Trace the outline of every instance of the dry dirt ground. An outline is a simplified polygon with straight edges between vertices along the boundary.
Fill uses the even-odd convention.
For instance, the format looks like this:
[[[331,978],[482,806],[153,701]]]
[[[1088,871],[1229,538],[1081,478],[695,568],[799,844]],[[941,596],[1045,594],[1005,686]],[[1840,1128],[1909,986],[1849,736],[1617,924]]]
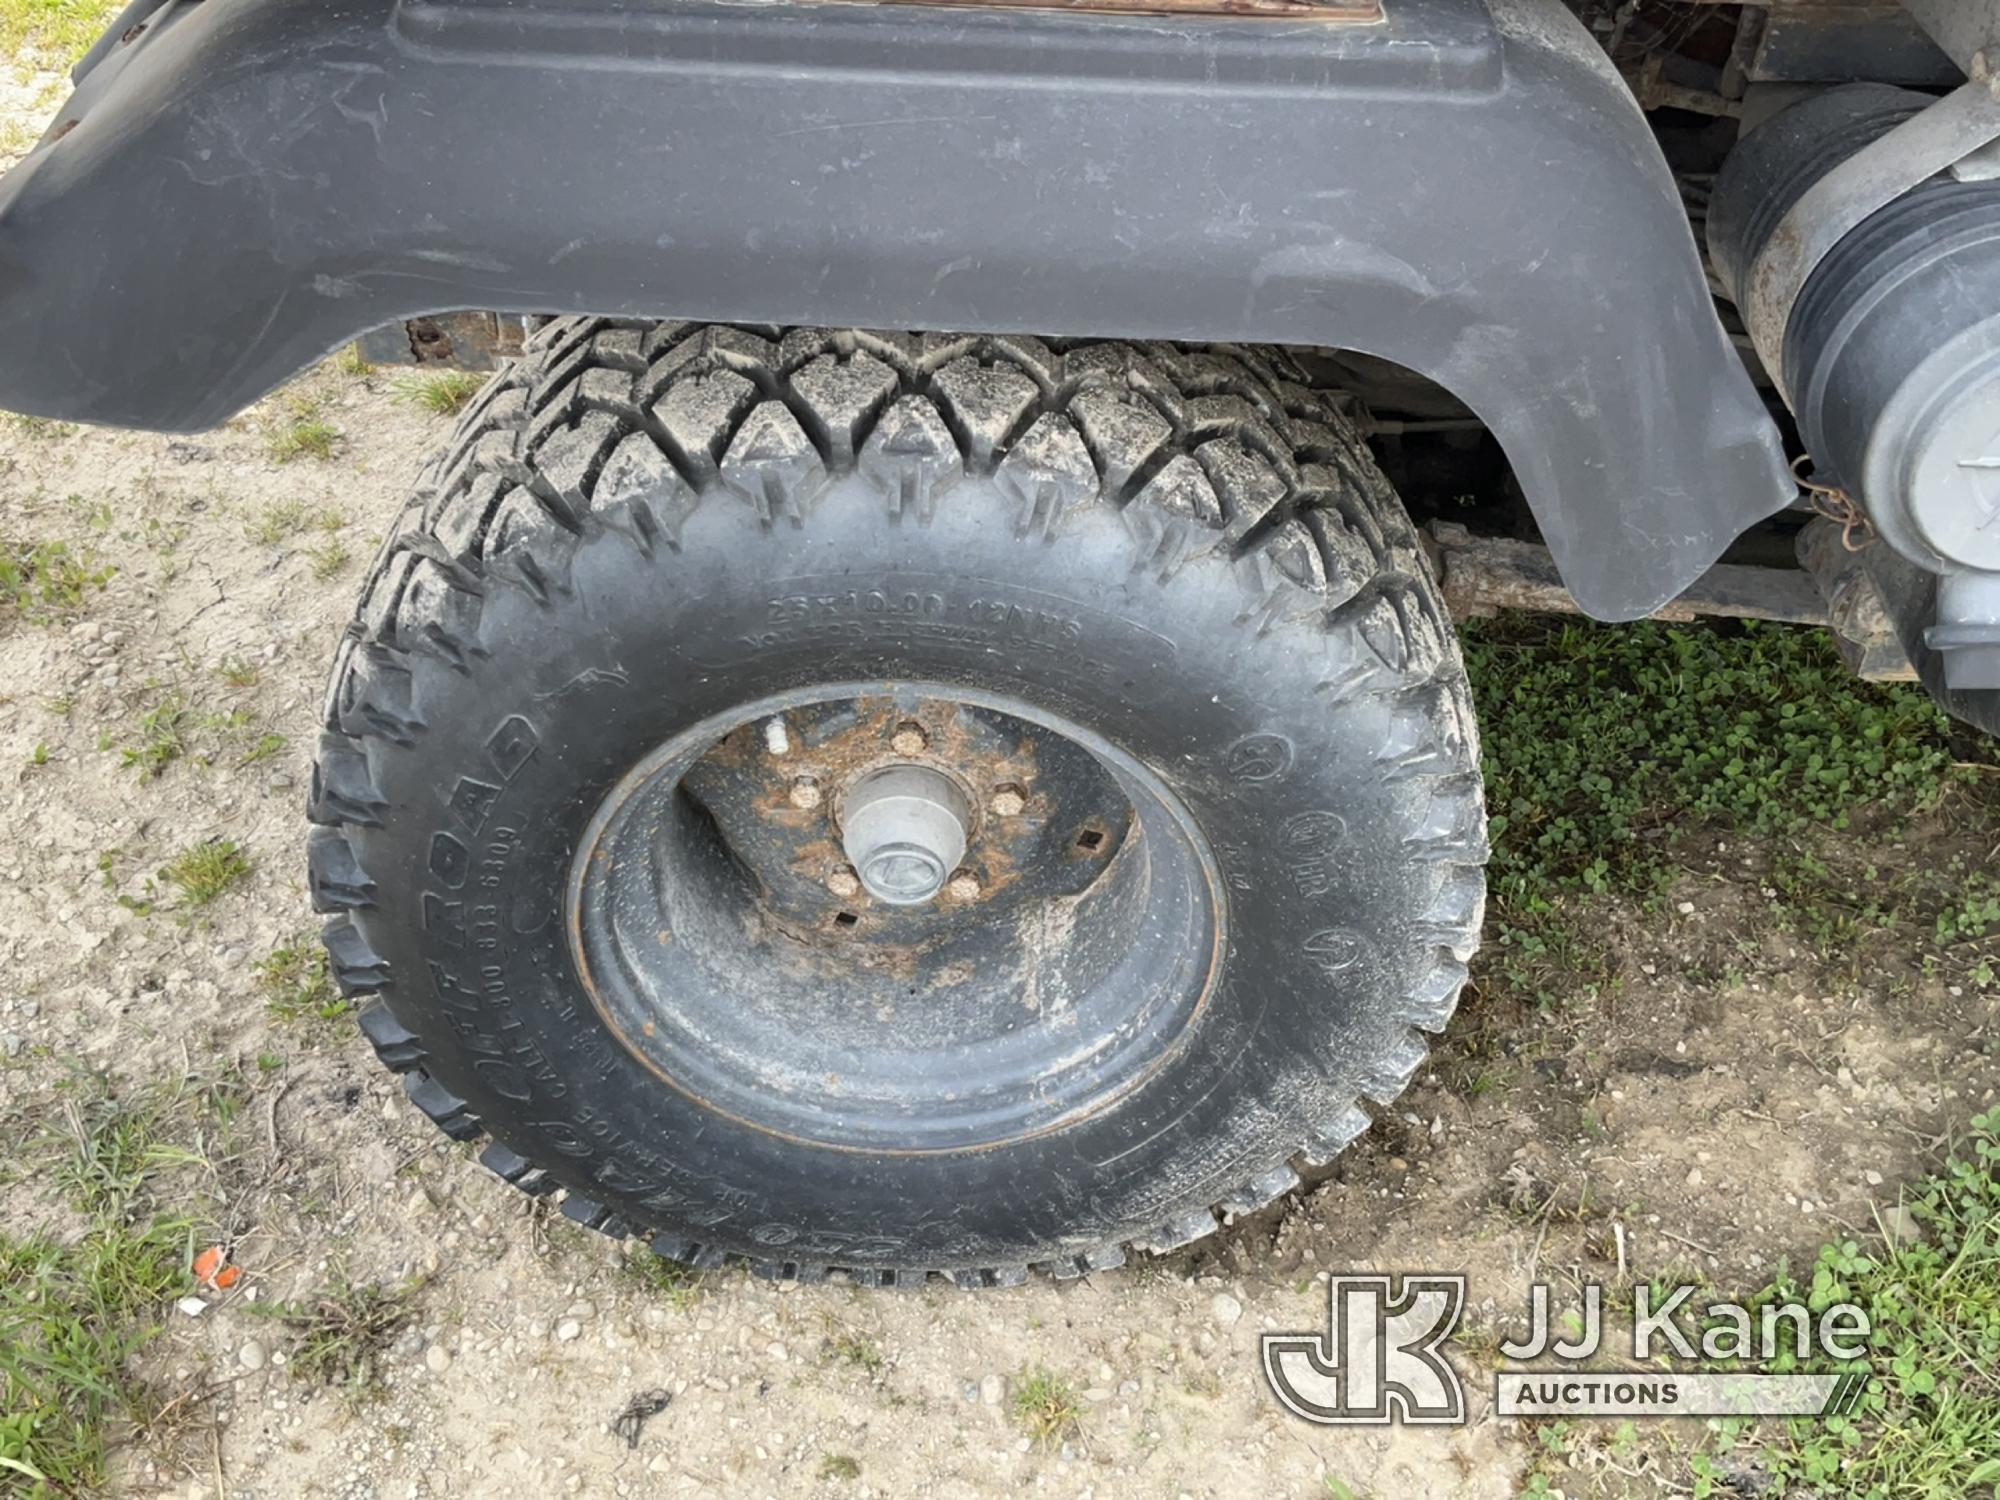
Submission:
[[[176,1310],[138,1359],[162,1388],[189,1394],[173,1423],[121,1443],[112,1460],[116,1493],[221,1497],[646,1495],[1495,1496],[1515,1494],[1545,1445],[1491,1413],[1486,1353],[1535,1280],[1617,1275],[1637,1277],[1691,1274],[1747,1291],[1843,1232],[1865,1233],[1951,1129],[1996,1100],[1995,1003],[1923,965],[1918,934],[1877,938],[1864,963],[1828,965],[1765,933],[1765,891],[1725,847],[1712,874],[1686,876],[1660,912],[1609,904],[1608,982],[1549,1011],[1474,999],[1430,1071],[1321,1184],[1192,1251],[1080,1282],[977,1294],[770,1287],[734,1271],[663,1289],[633,1271],[626,1248],[575,1229],[493,1179],[415,1113],[346,1021],[276,1017],[255,967],[313,930],[303,887],[301,806],[320,685],[371,548],[447,419],[396,399],[390,376],[326,366],[222,431],[186,440],[0,420],[0,516],[8,543],[54,541],[115,574],[68,605],[0,621],[0,766],[8,783],[0,848],[0,1117],[14,1157],[33,1161],[81,1077],[102,1073],[113,1096],[227,1094],[230,1125],[203,1137],[205,1206],[247,1274],[193,1317]],[[1257,1372],[1258,1333],[1320,1326],[1328,1268],[1468,1270],[1474,1304],[1457,1353],[1473,1375],[1473,1420],[1464,1430],[1326,1431],[1281,1413]],[[340,1286],[414,1281],[411,1321],[388,1342],[373,1403],[298,1377],[298,1339],[264,1310]],[[1667,1493],[1692,1433],[1667,1425],[1575,1461],[1577,1490]],[[219,840],[237,845],[249,870],[202,906],[160,873],[180,853]],[[1031,1439],[1013,1399],[1041,1367],[1075,1390],[1077,1421],[1047,1444]],[[74,1225],[50,1175],[32,1171],[0,1188],[0,1211],[15,1232]],[[608,1424],[637,1393],[672,1395],[629,1446]],[[302,433],[329,455],[273,456]]]

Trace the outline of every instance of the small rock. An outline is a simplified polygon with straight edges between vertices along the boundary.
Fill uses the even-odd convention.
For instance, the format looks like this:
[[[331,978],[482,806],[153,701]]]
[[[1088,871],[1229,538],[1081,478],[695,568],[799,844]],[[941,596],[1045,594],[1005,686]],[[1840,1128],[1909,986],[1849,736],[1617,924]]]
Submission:
[[[555,1327],[555,1337],[560,1342],[569,1342],[577,1338],[581,1332],[581,1325],[575,1318],[566,1318]]]
[[[1922,1239],[1922,1230],[1914,1216],[1906,1206],[1899,1204],[1881,1211],[1881,1221],[1883,1229],[1892,1242],[1899,1244]]]
[[[1884,1184],[1885,1179],[1879,1171],[1868,1170],[1863,1173],[1866,1184],[1872,1187],[1878,1187]]]
[[[1687,1173],[1685,1179],[1685,1186],[1690,1189],[1700,1188],[1704,1180],[1703,1175],[1699,1167],[1692,1167]]]
[[[238,1350],[238,1361],[247,1372],[261,1370],[266,1364],[268,1357],[267,1351],[262,1343],[254,1339],[245,1342]]]
[[[176,1304],[177,1310],[189,1318],[195,1318],[201,1316],[207,1309],[208,1305],[206,1301],[198,1297],[190,1296],[179,1299]]]
[[[9,1059],[18,1057],[26,1045],[24,1039],[15,1032],[0,1033],[0,1052]]]
[[[1233,1326],[1241,1318],[1243,1311],[1242,1304],[1233,1296],[1227,1293],[1217,1293],[1211,1301],[1211,1313],[1214,1320],[1223,1327]]]
[[[425,1365],[431,1372],[441,1374],[448,1370],[453,1362],[451,1354],[439,1343],[432,1343],[425,1353]]]
[[[984,1376],[979,1384],[980,1399],[986,1406],[999,1406],[1004,1399],[1006,1390],[1006,1382],[1004,1377],[996,1373]]]

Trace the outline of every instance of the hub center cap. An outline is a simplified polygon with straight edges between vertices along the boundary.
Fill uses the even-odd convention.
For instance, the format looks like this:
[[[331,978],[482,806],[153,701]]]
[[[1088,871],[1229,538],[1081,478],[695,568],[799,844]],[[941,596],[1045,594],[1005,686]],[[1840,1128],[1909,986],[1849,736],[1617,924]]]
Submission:
[[[894,905],[917,905],[937,896],[965,856],[970,813],[964,797],[949,777],[926,766],[907,764],[881,768],[860,779],[848,791],[842,810],[843,847],[863,886],[877,900]]]

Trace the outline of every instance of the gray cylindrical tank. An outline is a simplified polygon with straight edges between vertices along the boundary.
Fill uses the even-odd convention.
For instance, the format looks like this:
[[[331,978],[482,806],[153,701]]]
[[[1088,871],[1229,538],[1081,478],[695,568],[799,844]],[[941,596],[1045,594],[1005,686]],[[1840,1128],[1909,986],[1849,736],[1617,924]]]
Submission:
[[[1782,373],[1805,442],[1818,467],[1860,500],[1877,530],[1897,551],[1940,577],[1938,621],[1929,644],[1944,655],[1948,682],[1955,688],[2000,688],[2000,182],[1940,174],[1873,215],[1845,237],[1814,271],[1793,307],[1783,344]],[[1758,255],[1797,198],[1832,168],[1933,101],[1926,95],[1878,85],[1855,85],[1810,96],[1744,137],[1717,180],[1709,217],[1710,255],[1726,288],[1738,296]]]

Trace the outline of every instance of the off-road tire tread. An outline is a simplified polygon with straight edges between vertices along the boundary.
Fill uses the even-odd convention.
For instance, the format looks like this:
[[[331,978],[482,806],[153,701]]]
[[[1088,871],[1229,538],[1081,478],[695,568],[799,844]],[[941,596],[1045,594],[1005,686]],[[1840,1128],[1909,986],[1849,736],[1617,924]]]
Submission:
[[[309,885],[317,907],[338,912],[323,935],[342,992],[375,998],[360,1011],[362,1030],[418,1108],[455,1140],[481,1136],[478,1117],[425,1070],[420,1040],[393,1017],[393,977],[364,934],[374,889],[347,834],[387,818],[376,768],[423,737],[412,681],[432,660],[459,674],[480,670],[482,604],[495,588],[516,588],[544,607],[567,591],[570,561],[581,541],[608,530],[649,556],[672,547],[698,504],[748,503],[765,526],[803,526],[825,486],[849,471],[869,479],[897,524],[924,524],[966,474],[989,474],[1014,506],[1014,533],[1028,546],[1054,543],[1070,506],[1111,503],[1133,539],[1132,567],[1166,578],[1191,565],[1229,568],[1240,591],[1239,626],[1260,637],[1285,625],[1353,634],[1366,648],[1358,668],[1312,686],[1330,709],[1362,695],[1388,699],[1395,727],[1375,758],[1385,781],[1427,783],[1430,814],[1404,838],[1413,856],[1437,868],[1436,895],[1421,918],[1436,960],[1399,1011],[1400,1030],[1367,1069],[1357,1101],[1304,1129],[1290,1162],[1275,1162],[1214,1203],[1193,1204],[1127,1241],[1157,1254],[1188,1244],[1296,1189],[1299,1167],[1323,1166],[1370,1125],[1363,1101],[1384,1107],[1406,1088],[1454,1008],[1480,928],[1487,847],[1473,708],[1444,605],[1405,511],[1358,436],[1344,393],[1318,387],[1282,349],[666,323],[588,317],[555,319],[472,401],[385,538],[335,660],[309,799]],[[561,1210],[573,1221],[619,1236],[648,1232],[655,1252],[701,1269],[736,1258],[677,1231],[652,1232],[573,1192]],[[919,1286],[937,1272],[750,1260],[756,1275],[815,1282],[841,1270],[871,1286]],[[513,1147],[493,1141],[480,1160],[529,1193],[550,1193],[552,1180]],[[1063,1278],[1121,1265],[1126,1247],[1112,1243],[1033,1265]],[[1028,1264],[947,1273],[965,1288],[1019,1285]]]

